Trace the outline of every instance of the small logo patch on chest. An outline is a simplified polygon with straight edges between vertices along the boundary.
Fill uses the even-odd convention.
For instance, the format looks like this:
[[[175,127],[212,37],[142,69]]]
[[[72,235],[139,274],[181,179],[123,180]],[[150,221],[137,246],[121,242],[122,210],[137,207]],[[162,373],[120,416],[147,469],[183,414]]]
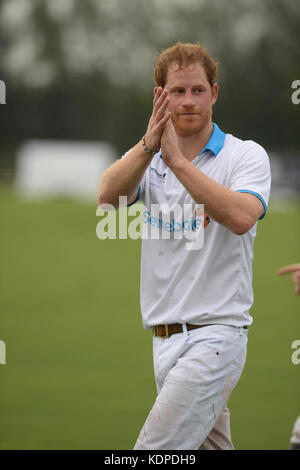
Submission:
[[[166,182],[166,173],[159,173],[154,167],[150,167],[150,184],[159,187]]]

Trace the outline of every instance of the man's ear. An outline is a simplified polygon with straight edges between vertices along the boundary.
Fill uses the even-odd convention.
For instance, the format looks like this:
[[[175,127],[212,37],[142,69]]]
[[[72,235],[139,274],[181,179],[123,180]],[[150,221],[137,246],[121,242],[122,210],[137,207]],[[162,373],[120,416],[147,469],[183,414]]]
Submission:
[[[211,88],[212,96],[212,105],[214,105],[216,103],[218,95],[219,90],[217,82],[216,84],[215,82]]]

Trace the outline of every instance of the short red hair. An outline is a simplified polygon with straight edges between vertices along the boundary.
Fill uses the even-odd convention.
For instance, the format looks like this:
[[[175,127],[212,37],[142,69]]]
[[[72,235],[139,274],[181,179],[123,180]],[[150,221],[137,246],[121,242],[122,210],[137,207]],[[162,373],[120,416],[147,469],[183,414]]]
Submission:
[[[166,83],[167,75],[170,64],[177,63],[180,69],[188,65],[195,63],[200,63],[203,67],[206,73],[208,81],[212,87],[216,81],[217,67],[217,63],[210,55],[204,47],[198,43],[194,44],[190,43],[183,43],[179,42],[173,46],[162,51],[157,58],[154,70],[154,80],[157,86],[164,87]]]

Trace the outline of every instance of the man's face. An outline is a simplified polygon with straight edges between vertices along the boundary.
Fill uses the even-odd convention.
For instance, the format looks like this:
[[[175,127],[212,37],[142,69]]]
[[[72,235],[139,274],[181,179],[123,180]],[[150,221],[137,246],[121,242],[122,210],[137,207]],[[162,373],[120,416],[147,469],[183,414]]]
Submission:
[[[169,66],[165,88],[169,91],[169,102],[168,109],[171,113],[171,118],[176,131],[178,135],[183,137],[197,134],[202,132],[211,121],[212,117],[212,105],[216,102],[218,91],[218,87],[215,83],[212,88],[208,81],[204,68],[198,63],[191,64],[179,70],[178,65],[174,63]]]

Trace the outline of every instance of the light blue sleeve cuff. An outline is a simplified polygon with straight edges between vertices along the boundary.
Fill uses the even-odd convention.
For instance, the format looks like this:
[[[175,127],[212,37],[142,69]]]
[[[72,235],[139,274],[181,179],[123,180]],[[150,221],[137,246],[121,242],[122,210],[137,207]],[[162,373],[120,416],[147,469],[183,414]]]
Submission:
[[[134,204],[139,200],[141,192],[141,186],[139,185],[137,197],[135,201],[127,205],[127,207],[129,207]]]
[[[267,211],[267,207],[265,202],[261,196],[257,193],[250,190],[246,190],[246,189],[244,190],[238,190],[235,192],[245,193],[249,193],[254,195],[260,200],[263,205],[264,209],[264,213],[263,214],[258,220],[261,220],[265,215]]]

